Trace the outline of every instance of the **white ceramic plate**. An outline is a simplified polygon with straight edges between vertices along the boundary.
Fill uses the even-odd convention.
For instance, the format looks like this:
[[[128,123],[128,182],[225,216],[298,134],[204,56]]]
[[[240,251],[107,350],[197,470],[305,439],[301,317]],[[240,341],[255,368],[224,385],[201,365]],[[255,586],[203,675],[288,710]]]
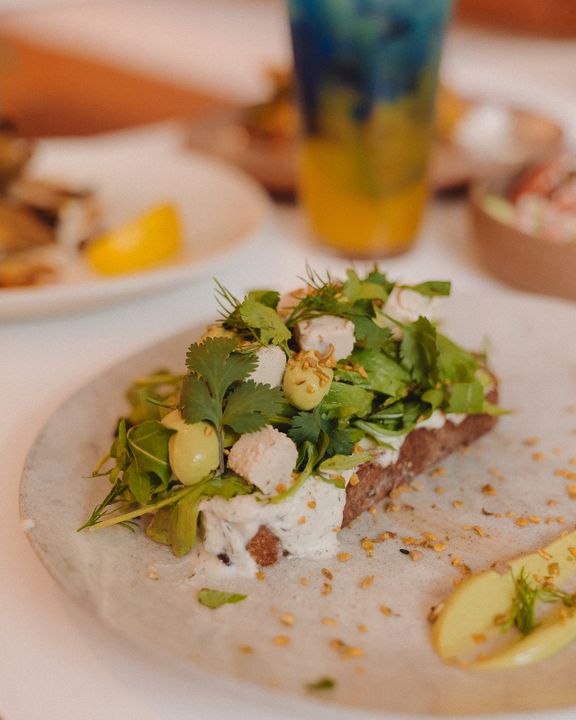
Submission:
[[[216,674],[224,690],[238,683],[300,699],[310,697],[304,686],[328,675],[336,681],[336,688],[313,695],[334,704],[334,714],[347,713],[343,708],[370,709],[390,714],[435,715],[541,712],[576,706],[576,643],[542,664],[511,671],[474,672],[446,666],[434,654],[429,640],[428,611],[448,594],[461,573],[450,561],[456,555],[475,571],[539,547],[574,525],[575,502],[568,497],[569,480],[556,470],[576,471],[576,368],[573,351],[574,307],[557,301],[526,296],[455,296],[450,304],[446,330],[469,348],[489,336],[492,364],[501,379],[502,403],[514,411],[488,436],[447,460],[435,475],[422,478],[422,489],[395,498],[393,511],[384,511],[384,502],[340,534],[342,550],[352,553],[350,562],[286,560],[266,571],[265,580],[204,575],[192,557],[175,559],[168,549],[122,528],[80,533],[75,531],[104,492],[108,481],[85,479],[98,458],[107,450],[117,416],[124,411],[123,391],[131,379],[165,364],[181,369],[186,348],[196,335],[195,331],[171,339],[104,373],[64,403],[37,439],[26,464],[21,489],[21,511],[31,543],[55,579],[90,612],[132,642],[145,643],[152,655],[166,652],[192,671]],[[197,604],[197,590],[204,586],[246,593],[248,600],[213,611]],[[425,550],[417,563],[398,551],[407,546],[406,536],[417,537],[432,531],[448,548],[441,552]],[[399,536],[375,545],[373,557],[367,557],[359,542],[389,529]],[[364,654],[346,658],[334,646],[336,640],[360,649]],[[518,516],[541,518],[523,528],[514,523]],[[293,626],[281,624],[281,613],[294,614]],[[388,618],[379,610],[384,604],[397,613]],[[558,717],[573,717],[574,709],[551,713]],[[303,707],[301,717],[311,717],[312,705]],[[275,645],[276,636],[286,636],[289,644]],[[360,582],[371,575],[374,581],[362,590]],[[496,490],[493,496],[481,491],[489,483]]]
[[[103,207],[105,226],[113,227],[161,202],[171,202],[177,207],[184,226],[186,244],[183,255],[175,262],[159,269],[113,277],[99,277],[88,272],[81,264],[62,281],[37,287],[0,290],[0,319],[40,316],[80,310],[191,281],[209,273],[213,267],[255,236],[269,215],[270,205],[266,195],[256,183],[236,169],[215,160],[183,150],[178,126],[164,125],[124,131],[83,139],[44,140],[39,143],[30,170],[32,176],[58,179],[69,186],[94,188]]]

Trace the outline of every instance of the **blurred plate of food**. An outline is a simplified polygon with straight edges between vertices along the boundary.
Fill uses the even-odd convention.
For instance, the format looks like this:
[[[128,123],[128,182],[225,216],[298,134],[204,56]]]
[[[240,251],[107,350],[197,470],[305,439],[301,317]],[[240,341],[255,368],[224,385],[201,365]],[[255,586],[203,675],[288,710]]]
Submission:
[[[480,260],[488,272],[503,282],[522,290],[576,300],[576,154],[565,151],[540,162],[531,164],[512,175],[476,184],[471,192],[471,208],[473,224],[473,236]]]
[[[483,100],[468,98],[442,84],[438,95],[437,128],[430,173],[433,191],[439,192],[463,189],[472,181],[509,167],[516,166],[538,159],[561,145],[563,138],[562,128],[551,119],[537,113]],[[207,116],[190,124],[187,135],[187,146],[193,150],[211,153],[241,168],[260,182],[273,196],[292,198],[296,190],[296,171],[295,144],[298,131],[298,113],[291,73],[271,72],[272,91],[268,100],[241,108],[227,109]]]
[[[270,202],[258,184],[235,167],[230,168],[214,158],[182,152],[180,128],[170,123],[88,137],[40,140],[34,143],[20,139],[8,125],[0,129],[0,319],[14,319],[75,311],[174,286],[204,275],[258,233],[269,214]]]

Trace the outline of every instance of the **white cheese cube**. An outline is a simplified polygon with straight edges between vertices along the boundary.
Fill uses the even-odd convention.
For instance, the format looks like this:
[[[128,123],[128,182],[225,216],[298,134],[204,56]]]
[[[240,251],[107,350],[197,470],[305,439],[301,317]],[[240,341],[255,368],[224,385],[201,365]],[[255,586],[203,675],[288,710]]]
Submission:
[[[326,356],[332,346],[333,356],[336,361],[350,356],[355,344],[354,324],[351,320],[335,316],[325,315],[298,323],[296,327],[297,338],[301,349],[307,351],[314,351]]]
[[[259,348],[255,353],[258,360],[258,367],[247,377],[255,382],[263,384],[267,384],[273,387],[281,386],[286,365],[286,354],[278,345],[271,345]]]
[[[409,324],[416,321],[420,316],[424,316],[429,320],[433,322],[438,320],[438,297],[432,297],[424,295],[416,291],[406,288],[395,286],[389,296],[382,311],[383,315],[387,315],[403,324]],[[394,332],[394,336],[398,338],[402,338],[402,330],[393,322],[387,318],[381,315],[378,320],[378,324],[386,327],[390,327]]]
[[[279,484],[289,487],[292,482],[292,472],[297,462],[298,452],[296,445],[287,435],[270,426],[266,426],[262,430],[242,435],[232,447],[228,457],[228,467],[252,483],[266,494],[277,494]]]

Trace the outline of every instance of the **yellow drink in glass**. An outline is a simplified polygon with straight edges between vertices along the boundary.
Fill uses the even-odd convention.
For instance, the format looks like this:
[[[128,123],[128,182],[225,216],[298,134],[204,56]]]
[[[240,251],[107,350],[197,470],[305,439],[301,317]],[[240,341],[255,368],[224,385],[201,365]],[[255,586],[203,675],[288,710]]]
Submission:
[[[302,118],[302,134],[299,151],[299,182],[300,198],[314,232],[320,241],[348,256],[374,257],[398,254],[408,249],[416,237],[427,199],[427,168],[432,136],[438,64],[443,35],[450,8],[450,0],[290,0],[290,12],[296,74]]]

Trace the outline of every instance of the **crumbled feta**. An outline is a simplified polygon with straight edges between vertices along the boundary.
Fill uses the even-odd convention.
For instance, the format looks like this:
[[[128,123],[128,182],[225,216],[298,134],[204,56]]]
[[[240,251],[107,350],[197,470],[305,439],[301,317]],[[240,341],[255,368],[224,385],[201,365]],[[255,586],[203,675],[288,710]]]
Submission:
[[[255,352],[258,360],[258,366],[248,377],[255,382],[269,385],[273,387],[281,386],[286,365],[286,354],[278,345],[272,345],[260,348]]]
[[[287,487],[292,483],[292,472],[297,462],[298,452],[296,445],[287,435],[270,426],[266,426],[262,430],[242,435],[232,447],[228,459],[228,467],[252,483],[266,494],[274,494],[278,492],[277,485],[283,485]]]
[[[297,337],[301,349],[307,351],[314,351],[326,356],[333,347],[333,356],[335,360],[344,359],[350,355],[354,347],[355,342],[354,325],[350,320],[336,316],[325,315],[297,323],[296,330]]]
[[[438,297],[432,297],[424,295],[416,291],[396,285],[392,290],[378,319],[378,324],[389,327],[394,331],[396,337],[401,337],[401,330],[394,322],[383,316],[388,316],[404,324],[408,324],[416,321],[418,317],[423,316],[433,322],[438,319]]]

